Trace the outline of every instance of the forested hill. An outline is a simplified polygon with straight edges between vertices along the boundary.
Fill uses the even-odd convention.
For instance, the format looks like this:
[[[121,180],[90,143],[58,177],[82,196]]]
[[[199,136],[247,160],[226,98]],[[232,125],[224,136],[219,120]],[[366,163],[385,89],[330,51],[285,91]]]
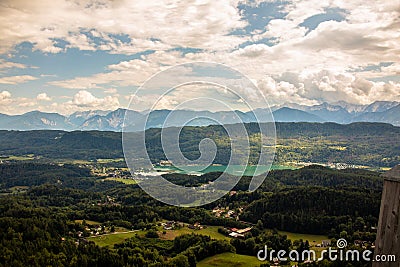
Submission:
[[[203,259],[226,252],[236,252],[233,257],[246,255],[254,257],[266,245],[279,249],[297,250],[304,245],[296,236],[289,239],[287,233],[280,234],[277,230],[308,234],[323,234],[323,239],[332,239],[332,244],[339,238],[345,238],[353,250],[358,248],[352,244],[357,240],[363,240],[370,244],[375,241],[383,179],[378,173],[361,170],[335,170],[319,166],[310,166],[295,170],[273,170],[255,192],[247,192],[251,177],[242,177],[233,194],[227,194],[215,202],[201,207],[185,208],[166,205],[148,195],[136,184],[127,184],[90,175],[90,170],[76,165],[65,165],[24,162],[17,162],[7,164],[0,164],[0,240],[0,266],[96,266],[100,267],[141,266],[189,267],[200,266]],[[209,173],[197,178],[191,175],[167,174],[168,180],[184,186],[194,186],[198,182],[204,183],[216,179],[216,173]],[[250,232],[241,239],[225,237],[227,228],[247,228],[250,223],[254,224]],[[212,210],[226,207],[238,213],[239,219],[216,216]],[[163,229],[162,224],[165,220],[178,222],[175,229]],[[186,226],[200,222],[205,228],[193,231]],[[315,235],[301,235],[306,243],[314,241]],[[328,265],[321,261],[309,266],[344,266],[334,264]],[[365,266],[362,262],[349,262],[348,267]],[[218,266],[238,265],[224,263]]]
[[[400,163],[400,127],[396,127],[389,124],[377,123],[354,123],[346,125],[331,123],[276,123],[277,135],[277,148],[276,159],[277,163],[301,161],[302,162],[339,162],[377,167],[388,166],[393,166]],[[121,133],[115,132],[89,131],[76,131],[72,132],[43,130],[37,131],[0,131],[0,156],[16,156],[32,154],[36,156],[53,159],[87,159],[112,158],[123,158],[121,139]],[[215,163],[223,164],[227,162],[226,153],[230,148],[227,135],[222,126],[208,126],[204,127],[184,127],[181,133],[180,140],[183,153],[190,158],[195,158],[199,156],[198,145],[201,139],[208,137],[215,140],[219,149]],[[146,137],[149,145],[148,150],[151,158],[155,162],[165,158],[163,154],[160,139],[160,129],[149,129]],[[258,130],[257,124],[245,124],[250,136],[256,136]],[[253,155],[258,153],[254,150]]]

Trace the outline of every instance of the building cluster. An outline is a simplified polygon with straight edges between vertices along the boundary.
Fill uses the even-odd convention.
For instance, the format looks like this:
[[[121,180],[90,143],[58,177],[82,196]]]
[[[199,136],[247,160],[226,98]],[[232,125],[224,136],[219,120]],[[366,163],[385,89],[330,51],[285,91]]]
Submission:
[[[347,169],[351,169],[362,168],[362,166],[352,164],[342,163],[330,163],[325,166],[327,166],[331,168],[337,169],[340,170]]]
[[[189,229],[200,230],[206,227],[204,226],[203,226],[198,222],[197,222],[193,224],[189,224],[188,227]]]
[[[100,206],[120,206],[121,204],[116,202],[116,199],[113,197],[107,195],[105,200],[97,202],[97,205]]]
[[[172,161],[168,160],[161,160],[159,164],[157,165],[162,166],[173,166],[173,165]]]
[[[237,220],[239,220],[239,216],[242,211],[243,211],[243,208],[238,208],[236,211],[234,210],[229,209],[229,207],[215,207],[212,211],[215,217],[231,218]]]
[[[168,222],[163,222],[162,221],[161,226],[163,226],[163,229],[166,230],[172,230],[178,228],[180,226],[178,222],[172,221],[166,221]]]
[[[91,170],[93,175],[101,177],[121,178],[129,178],[131,177],[129,172],[124,170],[120,168],[111,168],[103,166],[102,167],[98,167],[87,164],[82,166],[85,167],[92,169]]]
[[[330,247],[331,245],[331,240],[322,240],[321,243],[314,245],[317,247]]]
[[[371,247],[373,249],[375,248],[375,244],[367,241],[361,240],[355,240],[354,243],[354,245],[360,247],[364,249],[368,249],[366,248]]]
[[[247,232],[248,234],[251,231],[252,227],[248,227],[243,229],[233,228],[224,228],[225,232],[228,233],[228,236],[234,238],[244,238]]]
[[[88,232],[90,236],[94,236],[101,235],[107,233],[106,230],[105,226],[101,225],[86,225],[84,230],[87,234]],[[87,235],[85,236],[84,232],[80,231],[77,232],[77,237],[80,238],[87,237]]]

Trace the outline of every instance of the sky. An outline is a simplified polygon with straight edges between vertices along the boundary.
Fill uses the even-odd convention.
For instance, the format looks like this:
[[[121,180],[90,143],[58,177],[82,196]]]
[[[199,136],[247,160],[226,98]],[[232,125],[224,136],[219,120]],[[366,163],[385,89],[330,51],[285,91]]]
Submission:
[[[145,1],[101,0],[1,0],[0,5],[0,113],[19,114],[34,110],[64,114],[87,110],[111,110],[127,107],[132,98],[131,109],[144,110],[149,108],[149,100],[159,98],[161,93],[156,90],[148,90],[139,95],[134,94],[139,86],[155,74],[175,65],[199,61],[220,63],[239,71],[256,85],[271,105],[281,105],[285,103],[312,105],[344,101],[354,104],[367,104],[377,101],[400,101],[400,0],[375,0],[290,0],[286,1],[200,0],[149,0]],[[182,99],[187,99],[202,92],[203,97],[212,97],[216,90],[210,89],[180,87],[180,91],[161,102],[159,108],[173,108]]]

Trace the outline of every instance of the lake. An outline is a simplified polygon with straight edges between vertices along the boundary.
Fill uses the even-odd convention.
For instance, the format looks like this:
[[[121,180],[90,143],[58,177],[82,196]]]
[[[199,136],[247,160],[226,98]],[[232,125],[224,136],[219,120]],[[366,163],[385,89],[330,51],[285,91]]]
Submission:
[[[225,171],[230,174],[235,175],[240,175],[243,171],[244,165],[232,165],[227,170],[227,166],[221,165],[213,165],[209,166],[200,166],[204,168],[198,172],[199,166],[185,166],[183,167],[185,170],[180,169],[174,166],[155,166],[154,169],[161,172],[169,172],[185,174],[189,174],[198,175],[213,172],[223,172]],[[245,166],[244,176],[250,176],[259,175],[266,172],[269,168],[266,166],[260,166],[256,173],[257,166]],[[294,169],[294,167],[287,166],[281,165],[272,165],[270,169],[271,170]]]

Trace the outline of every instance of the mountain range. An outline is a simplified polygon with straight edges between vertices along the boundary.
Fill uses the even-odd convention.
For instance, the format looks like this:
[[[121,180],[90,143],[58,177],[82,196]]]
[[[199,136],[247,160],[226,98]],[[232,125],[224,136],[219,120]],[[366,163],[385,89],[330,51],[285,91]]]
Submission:
[[[171,110],[154,110],[149,113],[123,109],[118,109],[114,111],[105,111],[99,110],[76,112],[68,116],[64,116],[57,113],[48,113],[37,111],[33,111],[20,115],[12,115],[0,114],[0,129],[5,130],[68,130],[66,131],[80,130],[122,131],[125,114],[128,115],[125,124],[132,131],[140,131],[147,117],[146,128],[156,128],[187,125],[192,126],[205,126],[215,124],[228,124],[237,123],[242,121],[246,123],[255,122],[257,117],[261,122],[266,122],[271,120],[267,109],[257,109],[252,112],[230,111],[221,111],[217,112],[185,110],[177,110],[171,113]],[[400,126],[400,102],[390,101],[378,101],[368,105],[362,105],[350,104],[342,101],[333,104],[323,103],[319,105],[310,106],[295,104],[287,104],[271,107],[275,121],[282,122],[334,122],[342,124],[346,124],[354,122],[382,122],[391,124],[396,126]]]

